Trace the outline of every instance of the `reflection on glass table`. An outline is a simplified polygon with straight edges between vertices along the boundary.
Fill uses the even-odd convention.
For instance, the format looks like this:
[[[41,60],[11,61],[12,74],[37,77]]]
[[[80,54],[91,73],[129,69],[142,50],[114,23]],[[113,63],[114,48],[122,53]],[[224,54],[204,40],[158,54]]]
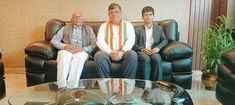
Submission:
[[[25,90],[17,93],[11,96],[8,101],[10,105],[121,105],[125,104],[132,105],[194,105],[188,93],[184,89],[177,85],[171,83],[158,81],[154,82],[146,80],[131,79],[111,78],[106,79],[84,79],[78,80],[78,86],[75,88],[62,88],[58,89],[56,82],[42,84],[26,88]]]

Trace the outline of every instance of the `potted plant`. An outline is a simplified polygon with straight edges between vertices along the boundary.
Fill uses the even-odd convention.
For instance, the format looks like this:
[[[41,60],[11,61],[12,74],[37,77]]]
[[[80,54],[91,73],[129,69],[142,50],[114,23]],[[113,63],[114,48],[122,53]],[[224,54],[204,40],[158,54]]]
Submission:
[[[218,68],[219,64],[222,63],[221,57],[223,53],[231,49],[235,48],[235,42],[232,37],[232,33],[234,32],[235,25],[229,24],[228,18],[224,16],[222,16],[218,18],[219,20],[219,22],[211,26],[210,25],[204,35],[204,46],[203,44],[201,55],[202,53],[202,61],[205,67],[203,68],[202,73],[202,81],[205,86],[206,89],[211,90],[215,90],[216,84],[217,83],[216,79],[216,75]]]

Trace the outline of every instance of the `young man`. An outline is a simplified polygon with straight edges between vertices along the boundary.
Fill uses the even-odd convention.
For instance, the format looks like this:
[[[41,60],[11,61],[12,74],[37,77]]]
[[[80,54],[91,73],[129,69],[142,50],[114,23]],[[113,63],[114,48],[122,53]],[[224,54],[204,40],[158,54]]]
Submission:
[[[86,25],[83,25],[83,17],[81,13],[79,12],[74,12],[72,16],[71,22],[72,23],[63,27],[62,27],[52,39],[51,42],[53,46],[54,46],[61,51],[58,52],[57,61],[57,78],[58,88],[62,88],[66,87],[70,88],[74,88],[78,86],[78,81],[80,78],[83,68],[85,62],[88,58],[90,53],[94,50],[96,46],[95,41],[96,43],[96,37],[91,27]]]
[[[142,9],[142,18],[144,21],[144,25],[139,27],[135,29],[136,39],[135,44],[133,48],[137,53],[140,63],[141,70],[141,74],[143,74],[144,79],[156,81],[154,80],[162,80],[162,60],[160,54],[159,56],[159,52],[168,42],[168,41],[164,33],[163,28],[157,24],[153,24],[154,13],[154,9],[152,7],[148,6]]]
[[[102,51],[97,52],[95,55],[95,59],[96,69],[100,77],[105,78],[111,78],[111,61],[118,62],[118,61],[122,61],[121,68],[120,72],[122,72],[124,78],[135,78],[136,74],[137,64],[137,56],[135,52],[131,50],[135,42],[135,35],[133,25],[129,22],[122,20],[121,15],[121,6],[115,3],[113,3],[109,5],[108,11],[109,21],[102,24],[99,29],[97,39],[97,45],[100,49]]]

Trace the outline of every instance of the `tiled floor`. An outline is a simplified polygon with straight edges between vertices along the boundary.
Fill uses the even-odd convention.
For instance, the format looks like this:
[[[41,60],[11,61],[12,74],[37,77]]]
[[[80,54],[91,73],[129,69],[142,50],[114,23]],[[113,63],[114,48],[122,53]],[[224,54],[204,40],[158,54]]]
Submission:
[[[20,91],[26,88],[27,87],[26,84],[26,79],[25,74],[5,74],[6,90],[6,97],[1,100],[0,101],[0,105],[8,105],[8,99],[11,95]]]
[[[192,88],[191,90],[187,90],[189,93],[194,103],[194,105],[222,105],[216,100],[215,95],[215,91],[211,91],[205,90],[202,83],[201,82],[200,77],[201,79],[200,73],[196,72],[194,72],[193,79],[193,83]],[[1,100],[0,101],[0,105],[8,105],[8,98],[14,93],[16,93],[26,88],[26,83],[25,74],[7,74],[5,75],[6,79],[6,87],[7,91],[6,93],[6,97]]]
[[[194,105],[222,105],[216,100],[215,95],[215,91],[210,91],[205,89],[204,86],[201,81],[201,73],[200,71],[198,72],[193,72],[193,79],[192,88],[191,90],[187,90],[191,97],[193,101]]]

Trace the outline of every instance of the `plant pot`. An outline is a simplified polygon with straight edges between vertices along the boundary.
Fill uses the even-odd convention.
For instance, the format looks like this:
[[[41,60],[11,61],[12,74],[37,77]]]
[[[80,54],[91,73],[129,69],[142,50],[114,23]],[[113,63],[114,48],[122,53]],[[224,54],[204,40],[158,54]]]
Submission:
[[[205,89],[215,91],[216,86],[217,82],[217,78],[216,74],[212,74],[207,72],[203,72],[201,78],[202,81],[205,87]]]

